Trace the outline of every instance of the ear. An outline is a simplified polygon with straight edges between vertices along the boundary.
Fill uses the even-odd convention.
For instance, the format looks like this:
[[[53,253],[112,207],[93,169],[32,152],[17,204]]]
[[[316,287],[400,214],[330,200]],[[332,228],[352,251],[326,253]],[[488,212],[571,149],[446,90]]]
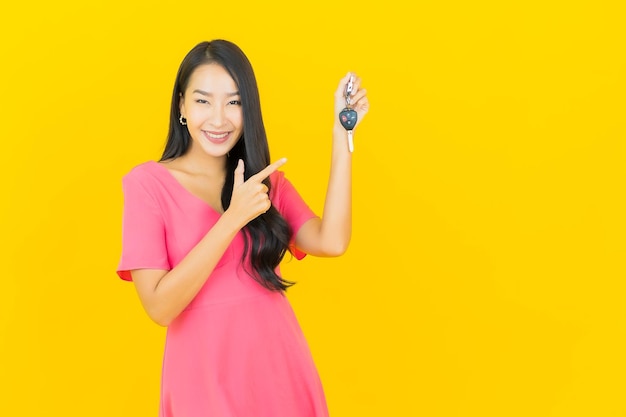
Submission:
[[[179,92],[179,111],[182,116],[185,117],[184,98],[184,97],[181,92],[180,94]]]

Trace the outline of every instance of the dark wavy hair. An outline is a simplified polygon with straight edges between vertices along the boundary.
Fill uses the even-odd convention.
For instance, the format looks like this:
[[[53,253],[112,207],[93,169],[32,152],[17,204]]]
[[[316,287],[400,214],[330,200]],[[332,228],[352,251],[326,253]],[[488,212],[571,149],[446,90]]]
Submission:
[[[238,88],[241,99],[243,116],[243,131],[242,136],[227,156],[226,177],[221,196],[222,205],[225,210],[229,207],[233,189],[234,171],[239,159],[244,160],[245,170],[244,176],[246,180],[270,164],[269,148],[261,112],[258,88],[255,76],[249,60],[240,48],[232,42],[220,39],[197,44],[184,58],[179,68],[173,91],[171,104],[169,130],[166,145],[160,161],[172,159],[184,155],[190,146],[191,139],[188,129],[179,122],[179,109],[180,99],[184,94],[191,76],[198,66],[208,64],[219,64],[230,74]],[[276,273],[276,269],[287,252],[292,233],[288,224],[272,205],[269,210],[248,223],[243,229],[245,241],[243,259],[244,265],[249,269],[246,260],[249,254],[252,270],[247,271],[262,285],[272,291],[283,291],[295,283],[284,279]],[[271,190],[269,177],[262,182]]]

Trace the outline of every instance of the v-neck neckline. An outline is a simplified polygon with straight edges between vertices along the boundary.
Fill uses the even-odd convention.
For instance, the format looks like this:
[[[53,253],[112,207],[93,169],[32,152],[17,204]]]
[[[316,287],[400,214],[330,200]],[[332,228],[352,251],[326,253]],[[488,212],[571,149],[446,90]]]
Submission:
[[[212,211],[220,217],[223,213],[219,211],[206,201],[189,190],[177,179],[169,169],[162,164],[157,161],[149,161],[154,165],[155,165],[165,173],[169,180],[175,184],[181,190],[192,198],[208,208]]]

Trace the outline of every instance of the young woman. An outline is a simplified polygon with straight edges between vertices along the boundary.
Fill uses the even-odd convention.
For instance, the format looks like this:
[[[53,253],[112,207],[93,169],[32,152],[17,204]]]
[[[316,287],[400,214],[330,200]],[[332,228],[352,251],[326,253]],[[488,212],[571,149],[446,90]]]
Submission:
[[[280,276],[279,264],[288,250],[299,260],[307,254],[318,256],[340,256],[347,248],[351,233],[351,158],[345,129],[340,125],[338,114],[346,106],[345,90],[351,76],[354,81],[350,101],[360,123],[370,106],[359,78],[349,74],[341,80],[335,94],[331,173],[322,217],[315,216],[279,169],[286,159],[271,163],[260,107],[258,90],[252,67],[243,52],[230,41],[216,40],[197,45],[186,55],[179,69],[173,92],[168,140],[161,160],[139,164],[124,177],[123,249],[117,275],[134,283],[144,309],[156,323],[168,327],[163,366],[160,417],[316,417],[328,415],[323,391],[308,346],[283,291],[293,283]]]

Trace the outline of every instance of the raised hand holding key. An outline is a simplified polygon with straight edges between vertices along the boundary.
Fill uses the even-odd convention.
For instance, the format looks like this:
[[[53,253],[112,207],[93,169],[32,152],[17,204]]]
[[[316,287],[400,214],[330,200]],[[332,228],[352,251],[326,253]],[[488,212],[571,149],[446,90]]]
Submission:
[[[346,103],[346,107],[339,113],[339,117],[341,125],[347,130],[348,134],[348,143],[350,152],[353,152],[354,148],[353,141],[353,130],[356,125],[358,119],[358,115],[356,111],[351,108],[351,96],[353,89],[354,76],[351,75],[348,83],[346,87],[345,97]]]

